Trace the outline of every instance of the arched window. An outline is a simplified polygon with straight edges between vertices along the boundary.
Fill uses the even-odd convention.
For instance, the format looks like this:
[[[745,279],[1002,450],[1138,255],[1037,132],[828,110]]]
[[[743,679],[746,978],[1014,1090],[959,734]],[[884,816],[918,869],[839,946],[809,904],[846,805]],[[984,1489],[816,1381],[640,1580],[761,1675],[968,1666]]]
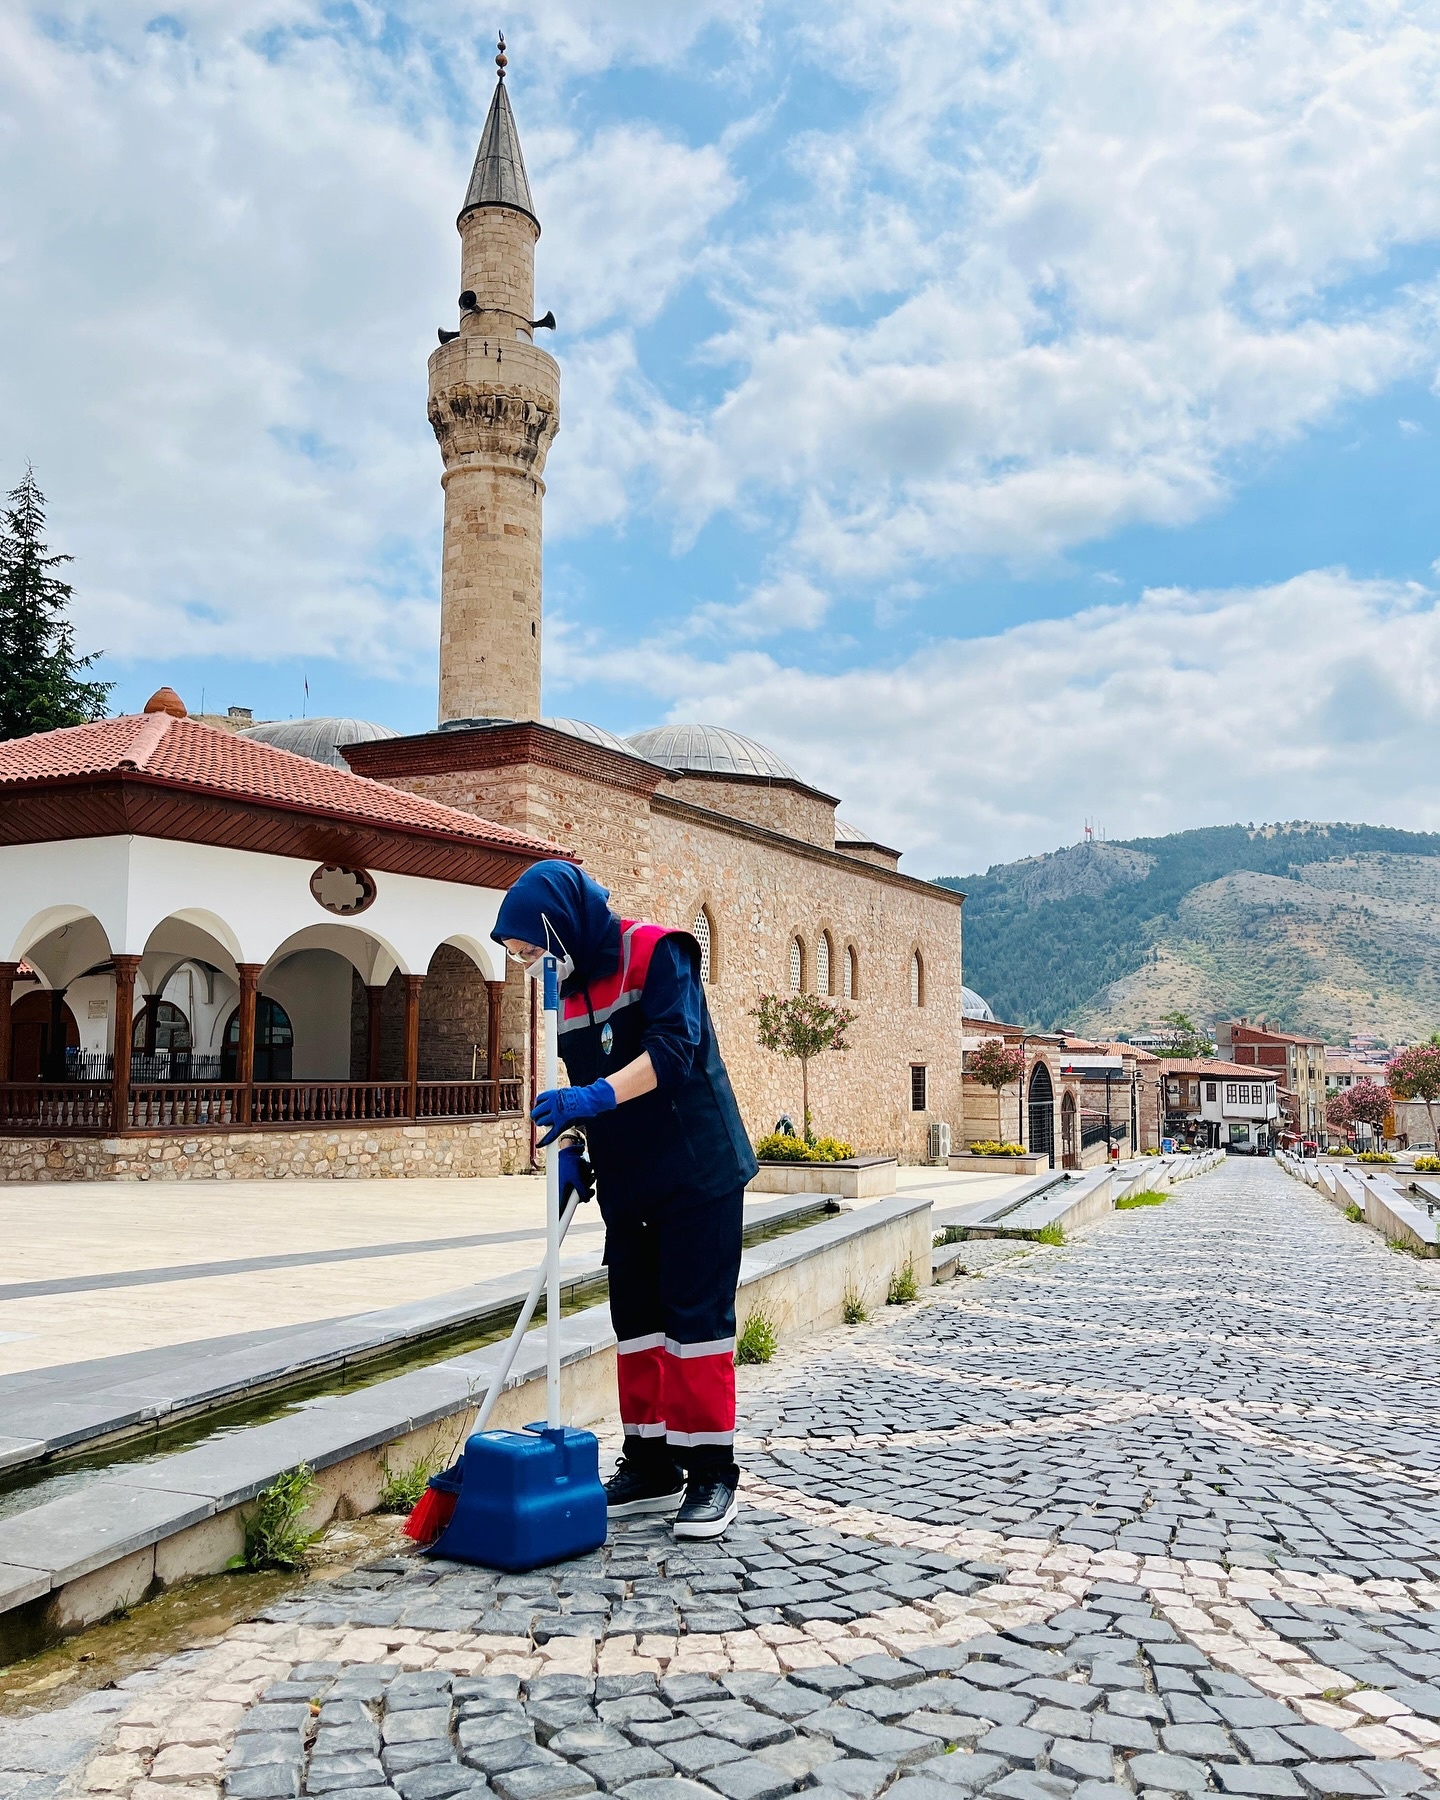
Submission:
[[[292,1078],[293,1056],[293,1028],[287,1014],[277,1001],[260,994],[256,1000],[256,1013],[253,1079],[257,1081],[288,1081]],[[237,1072],[239,1039],[239,1007],[230,1014],[224,1035],[222,1053],[222,1080],[233,1081],[244,1078]]]
[[[832,954],[829,933],[822,931],[817,941],[816,960],[816,993],[827,996],[832,992],[831,977]]]
[[[707,909],[702,906],[695,916],[692,927],[692,934],[699,945],[701,954],[700,969],[702,983],[708,985],[712,978],[712,925]]]
[[[135,1019],[132,1034],[133,1051],[149,1054],[168,1052],[176,1054],[188,1053],[192,1046],[190,1025],[183,1010],[171,1002],[150,997]]]
[[[919,950],[913,953],[910,970],[910,999],[913,1007],[922,1007],[925,1002],[923,961]]]
[[[804,951],[802,941],[797,937],[792,940],[789,953],[789,980],[791,991],[797,993],[802,991],[804,980]]]
[[[844,954],[843,973],[843,999],[852,1000],[858,996],[858,961],[856,952],[853,946],[847,946]]]

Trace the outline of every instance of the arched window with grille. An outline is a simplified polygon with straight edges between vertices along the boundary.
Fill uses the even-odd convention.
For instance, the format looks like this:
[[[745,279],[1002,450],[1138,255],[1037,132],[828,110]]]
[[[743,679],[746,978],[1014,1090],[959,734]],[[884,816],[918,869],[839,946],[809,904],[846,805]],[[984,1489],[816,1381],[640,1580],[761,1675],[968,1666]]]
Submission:
[[[695,916],[692,927],[692,933],[700,947],[700,971],[702,983],[708,986],[711,982],[714,963],[714,936],[711,919],[707,909],[702,905]]]
[[[804,979],[804,949],[802,941],[797,937],[791,940],[789,955],[789,982],[791,991],[797,993],[803,991]]]
[[[910,999],[913,1007],[923,1007],[925,1003],[923,958],[917,949],[912,956],[910,971]]]
[[[858,994],[858,961],[856,952],[853,946],[847,946],[844,954],[843,973],[843,999],[854,1000]]]
[[[816,958],[816,993],[827,996],[832,992],[831,981],[831,968],[832,964],[831,941],[828,932],[821,931],[817,941]]]

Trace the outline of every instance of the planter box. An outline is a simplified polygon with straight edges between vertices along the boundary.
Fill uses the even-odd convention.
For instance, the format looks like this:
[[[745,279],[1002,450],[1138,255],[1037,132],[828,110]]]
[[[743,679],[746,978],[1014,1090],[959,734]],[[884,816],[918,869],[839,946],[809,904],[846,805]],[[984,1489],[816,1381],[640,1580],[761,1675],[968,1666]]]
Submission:
[[[1031,1175],[1050,1169],[1049,1156],[1043,1153],[1026,1153],[1010,1156],[995,1156],[975,1155],[967,1152],[951,1155],[947,1161],[951,1171],[1021,1174]]]
[[[897,1158],[873,1156],[851,1158],[832,1163],[761,1162],[758,1173],[749,1184],[749,1191],[781,1194],[810,1193],[833,1195],[847,1199],[868,1199],[885,1197],[896,1193]]]

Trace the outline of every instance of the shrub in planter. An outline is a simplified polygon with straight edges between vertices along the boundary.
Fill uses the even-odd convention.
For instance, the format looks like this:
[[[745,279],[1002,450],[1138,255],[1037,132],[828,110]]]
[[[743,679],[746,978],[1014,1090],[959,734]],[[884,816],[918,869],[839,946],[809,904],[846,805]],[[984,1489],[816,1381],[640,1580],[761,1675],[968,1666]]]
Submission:
[[[1421,1155],[1416,1158],[1414,1167],[1417,1173],[1433,1173],[1440,1172],[1440,1156],[1432,1155]]]
[[[784,1133],[772,1133],[760,1139],[755,1146],[756,1157],[761,1161],[801,1163],[835,1163],[853,1156],[853,1145],[831,1137],[821,1137],[808,1144],[803,1137]]]
[[[1013,1142],[1001,1142],[993,1140],[978,1140],[967,1146],[967,1153],[980,1156],[1009,1157],[1025,1154],[1023,1145]]]
[[[1363,1163],[1376,1163],[1389,1164],[1394,1162],[1395,1158],[1391,1153],[1383,1151],[1363,1151],[1357,1156],[1356,1161]]]

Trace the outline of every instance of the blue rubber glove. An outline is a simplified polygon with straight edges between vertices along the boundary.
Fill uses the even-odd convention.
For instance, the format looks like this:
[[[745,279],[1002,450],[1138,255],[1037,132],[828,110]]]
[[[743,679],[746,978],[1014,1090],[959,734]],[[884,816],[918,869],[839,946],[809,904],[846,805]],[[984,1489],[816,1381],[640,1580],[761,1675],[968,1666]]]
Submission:
[[[617,1102],[611,1083],[602,1078],[587,1086],[563,1088],[542,1091],[537,1097],[530,1116],[546,1134],[539,1141],[541,1148],[549,1145],[570,1125],[615,1109]]]
[[[584,1145],[568,1141],[559,1147],[559,1180],[560,1202],[563,1210],[571,1193],[577,1193],[582,1204],[590,1200],[594,1190],[594,1171]]]

